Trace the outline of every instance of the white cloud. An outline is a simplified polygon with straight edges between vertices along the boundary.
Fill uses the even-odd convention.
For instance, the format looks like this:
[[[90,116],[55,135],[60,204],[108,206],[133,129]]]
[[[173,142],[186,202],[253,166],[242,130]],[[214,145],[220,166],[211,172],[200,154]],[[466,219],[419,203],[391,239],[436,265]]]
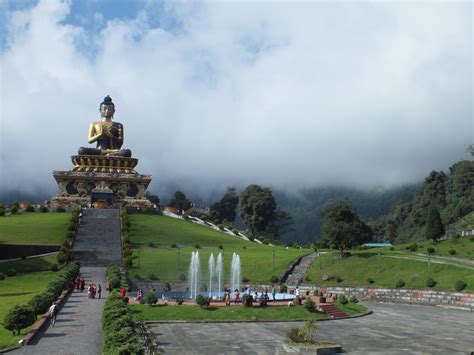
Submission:
[[[42,185],[55,192],[51,171],[70,168],[69,156],[86,143],[87,124],[98,118],[98,105],[106,94],[110,94],[117,106],[116,119],[125,125],[127,147],[140,159],[139,172],[153,174],[158,184],[173,180],[186,181],[203,186],[256,183],[289,188],[327,184],[342,184],[359,186],[394,185],[419,179],[431,170],[445,168],[459,159],[467,157],[463,149],[474,140],[472,109],[472,3],[389,3],[263,2],[213,2],[189,6],[185,3],[171,2],[157,8],[152,1],[133,21],[106,20],[97,12],[91,20],[101,31],[89,33],[83,28],[63,23],[70,9],[70,3],[52,0],[10,15],[8,44],[0,56],[2,75],[1,187]],[[159,29],[148,24],[157,18],[167,25]],[[95,50],[93,57],[85,52],[84,45]]]

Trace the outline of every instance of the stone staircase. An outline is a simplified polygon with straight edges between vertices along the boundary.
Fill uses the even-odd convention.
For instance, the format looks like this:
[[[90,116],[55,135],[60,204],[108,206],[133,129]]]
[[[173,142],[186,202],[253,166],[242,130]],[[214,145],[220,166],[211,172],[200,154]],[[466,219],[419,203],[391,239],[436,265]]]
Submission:
[[[347,314],[339,309],[333,304],[320,304],[319,307],[320,311],[321,310],[332,317],[334,319],[338,319],[347,318],[348,316]]]
[[[295,287],[301,283],[307,271],[310,267],[312,263],[317,256],[317,253],[313,253],[308,255],[301,258],[300,262],[296,265],[288,276],[281,281],[286,284],[291,287]]]
[[[118,209],[86,209],[82,211],[82,222],[79,227],[78,231],[72,251],[73,258],[80,262],[82,266],[106,266],[110,264],[120,265],[122,255],[121,250],[120,227],[120,213]]]

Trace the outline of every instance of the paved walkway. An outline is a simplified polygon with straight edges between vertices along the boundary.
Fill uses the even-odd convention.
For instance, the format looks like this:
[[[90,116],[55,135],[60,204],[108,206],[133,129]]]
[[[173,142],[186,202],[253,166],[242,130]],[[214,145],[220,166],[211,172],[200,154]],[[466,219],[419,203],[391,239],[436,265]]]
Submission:
[[[445,309],[426,306],[395,304],[368,304],[375,314],[353,319],[318,322],[317,337],[323,340],[332,341],[342,345],[343,350],[350,354],[470,354],[474,349],[474,318],[472,312]],[[285,330],[291,327],[304,325],[301,321],[266,323],[202,323],[198,324],[186,323],[177,323],[155,324],[150,327],[160,347],[165,353],[176,354],[283,354],[293,351],[286,344]]]
[[[48,326],[42,337],[36,337],[34,342],[16,351],[11,354],[36,354],[34,355],[51,354],[101,354],[102,344],[101,315],[105,300],[108,294],[105,290],[105,268],[101,267],[81,267],[81,274],[84,278],[86,282],[86,288],[83,292],[75,291],[70,295],[67,301],[61,309],[58,315],[55,327]],[[101,284],[103,290],[102,295],[102,299],[88,299],[87,286],[90,283]]]

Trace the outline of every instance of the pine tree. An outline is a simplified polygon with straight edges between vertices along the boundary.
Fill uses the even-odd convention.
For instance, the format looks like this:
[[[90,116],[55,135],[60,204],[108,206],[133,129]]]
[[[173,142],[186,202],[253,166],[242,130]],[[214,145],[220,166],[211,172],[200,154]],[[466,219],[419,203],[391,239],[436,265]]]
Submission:
[[[433,242],[437,242],[439,238],[445,234],[445,230],[441,218],[438,208],[433,204],[428,213],[426,224],[426,238],[429,240],[433,240]]]

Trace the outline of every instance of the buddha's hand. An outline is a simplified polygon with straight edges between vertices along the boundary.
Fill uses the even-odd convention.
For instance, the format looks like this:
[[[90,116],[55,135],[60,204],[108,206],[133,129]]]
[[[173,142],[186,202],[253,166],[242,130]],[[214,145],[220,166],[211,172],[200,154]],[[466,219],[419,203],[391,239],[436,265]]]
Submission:
[[[112,137],[112,133],[110,131],[109,127],[105,126],[103,126],[102,129],[102,133],[110,137]]]

